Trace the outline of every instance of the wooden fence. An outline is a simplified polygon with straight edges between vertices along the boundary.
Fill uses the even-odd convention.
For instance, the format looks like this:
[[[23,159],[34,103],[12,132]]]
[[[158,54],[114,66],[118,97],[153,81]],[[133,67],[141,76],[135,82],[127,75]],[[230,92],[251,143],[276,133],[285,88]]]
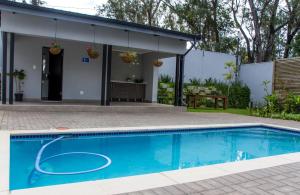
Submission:
[[[300,95],[300,57],[295,58],[281,59],[275,61],[274,63],[273,84],[273,92],[277,93],[281,98],[287,97],[286,96],[288,92],[292,92],[295,94]]]

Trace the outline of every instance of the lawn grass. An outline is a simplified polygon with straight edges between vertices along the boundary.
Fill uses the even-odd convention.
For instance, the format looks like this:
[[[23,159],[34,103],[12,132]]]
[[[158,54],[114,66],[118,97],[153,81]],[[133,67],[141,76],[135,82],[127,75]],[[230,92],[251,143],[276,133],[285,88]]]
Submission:
[[[253,112],[252,115],[251,115],[249,109],[241,109],[229,108],[225,110],[221,108],[216,109],[212,108],[199,108],[195,109],[191,108],[188,108],[188,111],[190,112],[194,112],[213,113],[226,113],[243,115],[248,116],[253,116],[260,117],[262,117],[257,114],[259,113]],[[281,119],[285,120],[289,120],[300,121],[300,114],[293,114],[275,113],[268,117],[264,117],[266,118]]]
[[[219,113],[227,113],[234,114],[245,115],[249,116],[250,114],[249,109],[241,109],[229,108],[225,110],[221,108],[216,109],[212,108],[199,108],[195,109],[191,108],[188,108],[188,111],[191,112],[198,112]]]

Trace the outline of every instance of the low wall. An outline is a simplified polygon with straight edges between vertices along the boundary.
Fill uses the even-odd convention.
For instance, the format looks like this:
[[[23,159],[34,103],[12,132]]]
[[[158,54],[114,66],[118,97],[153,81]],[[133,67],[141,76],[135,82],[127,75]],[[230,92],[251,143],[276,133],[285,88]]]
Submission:
[[[193,78],[201,79],[203,81],[209,78],[213,78],[224,82],[224,76],[228,71],[224,67],[225,63],[230,61],[235,62],[235,56],[233,55],[215,52],[206,51],[200,50],[192,50],[185,58],[184,81],[187,82]],[[172,76],[173,79],[175,79],[176,59],[175,57],[171,58],[167,58],[163,60],[164,64],[159,70],[159,75],[163,75],[166,74]]]
[[[239,74],[240,81],[247,85],[250,88],[251,92],[251,101],[255,104],[264,104],[264,98],[266,94],[263,83],[265,81],[269,81],[268,87],[267,89],[270,94],[272,93],[273,70],[273,62],[266,62],[264,63],[243,64],[242,63],[240,70],[240,76]]]

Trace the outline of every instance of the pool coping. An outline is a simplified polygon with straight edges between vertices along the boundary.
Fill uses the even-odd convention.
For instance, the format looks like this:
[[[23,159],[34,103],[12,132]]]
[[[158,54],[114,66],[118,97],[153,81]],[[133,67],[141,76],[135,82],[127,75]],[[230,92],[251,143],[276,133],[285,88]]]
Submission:
[[[296,132],[300,132],[300,129],[290,127],[264,123],[241,123],[239,124],[228,124],[206,125],[187,125],[165,126],[131,127],[92,128],[82,129],[71,129],[62,131],[57,129],[43,130],[0,131],[0,143],[4,143],[8,145],[8,147],[0,147],[0,184],[5,184],[0,186],[0,195],[10,195],[56,194],[60,194],[64,195],[83,191],[90,195],[97,194],[110,194],[125,193],[167,186],[219,177],[242,172],[266,168],[293,163],[300,162],[300,152],[266,157],[259,158],[243,161],[231,162],[176,170],[140,175],[100,180],[58,185],[24,189],[20,190],[9,191],[9,152],[10,136],[15,135],[55,134],[76,133],[115,132],[135,132],[159,130],[168,131],[166,130],[185,129],[183,130],[197,129],[239,127],[248,127],[257,126],[268,127]]]

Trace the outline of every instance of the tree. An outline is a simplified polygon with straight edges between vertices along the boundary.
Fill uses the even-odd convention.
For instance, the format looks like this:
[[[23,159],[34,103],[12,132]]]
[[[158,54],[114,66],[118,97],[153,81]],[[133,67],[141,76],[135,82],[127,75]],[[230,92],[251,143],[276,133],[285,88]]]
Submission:
[[[106,4],[103,5],[98,7],[98,11],[97,15],[99,15],[124,21],[133,22],[142,24],[146,24],[150,26],[159,26],[158,22],[159,16],[162,12],[161,8],[162,6],[162,0],[108,0]]]
[[[287,26],[286,39],[284,53],[284,58],[288,58],[290,56],[290,52],[293,41],[296,35],[300,30],[300,0],[285,0],[286,2],[287,7],[287,11],[289,18],[290,18]],[[298,36],[299,38],[299,35]]]
[[[236,45],[237,43],[235,38],[231,36],[232,32],[232,28],[234,24],[230,16],[230,11],[226,5],[226,1],[214,0],[195,0],[175,1],[167,0],[169,1],[164,1],[171,9],[168,17],[165,18],[170,19],[177,19],[177,26],[172,21],[171,23],[169,19],[167,23],[172,25],[170,26],[165,26],[173,28],[177,27],[177,30],[200,35],[202,37],[201,44],[197,46],[202,49],[213,51],[233,53],[235,52]]]
[[[300,33],[297,33],[299,34],[295,37],[294,42],[292,45],[293,56],[298,57],[300,57]]]
[[[45,4],[45,2],[41,0],[31,0],[31,4],[37,6],[41,6],[41,5]]]
[[[16,2],[29,3],[36,6],[40,6],[45,4],[46,2],[42,0],[30,0],[29,2],[26,0],[18,0],[20,1],[16,0],[12,0],[10,1]]]

